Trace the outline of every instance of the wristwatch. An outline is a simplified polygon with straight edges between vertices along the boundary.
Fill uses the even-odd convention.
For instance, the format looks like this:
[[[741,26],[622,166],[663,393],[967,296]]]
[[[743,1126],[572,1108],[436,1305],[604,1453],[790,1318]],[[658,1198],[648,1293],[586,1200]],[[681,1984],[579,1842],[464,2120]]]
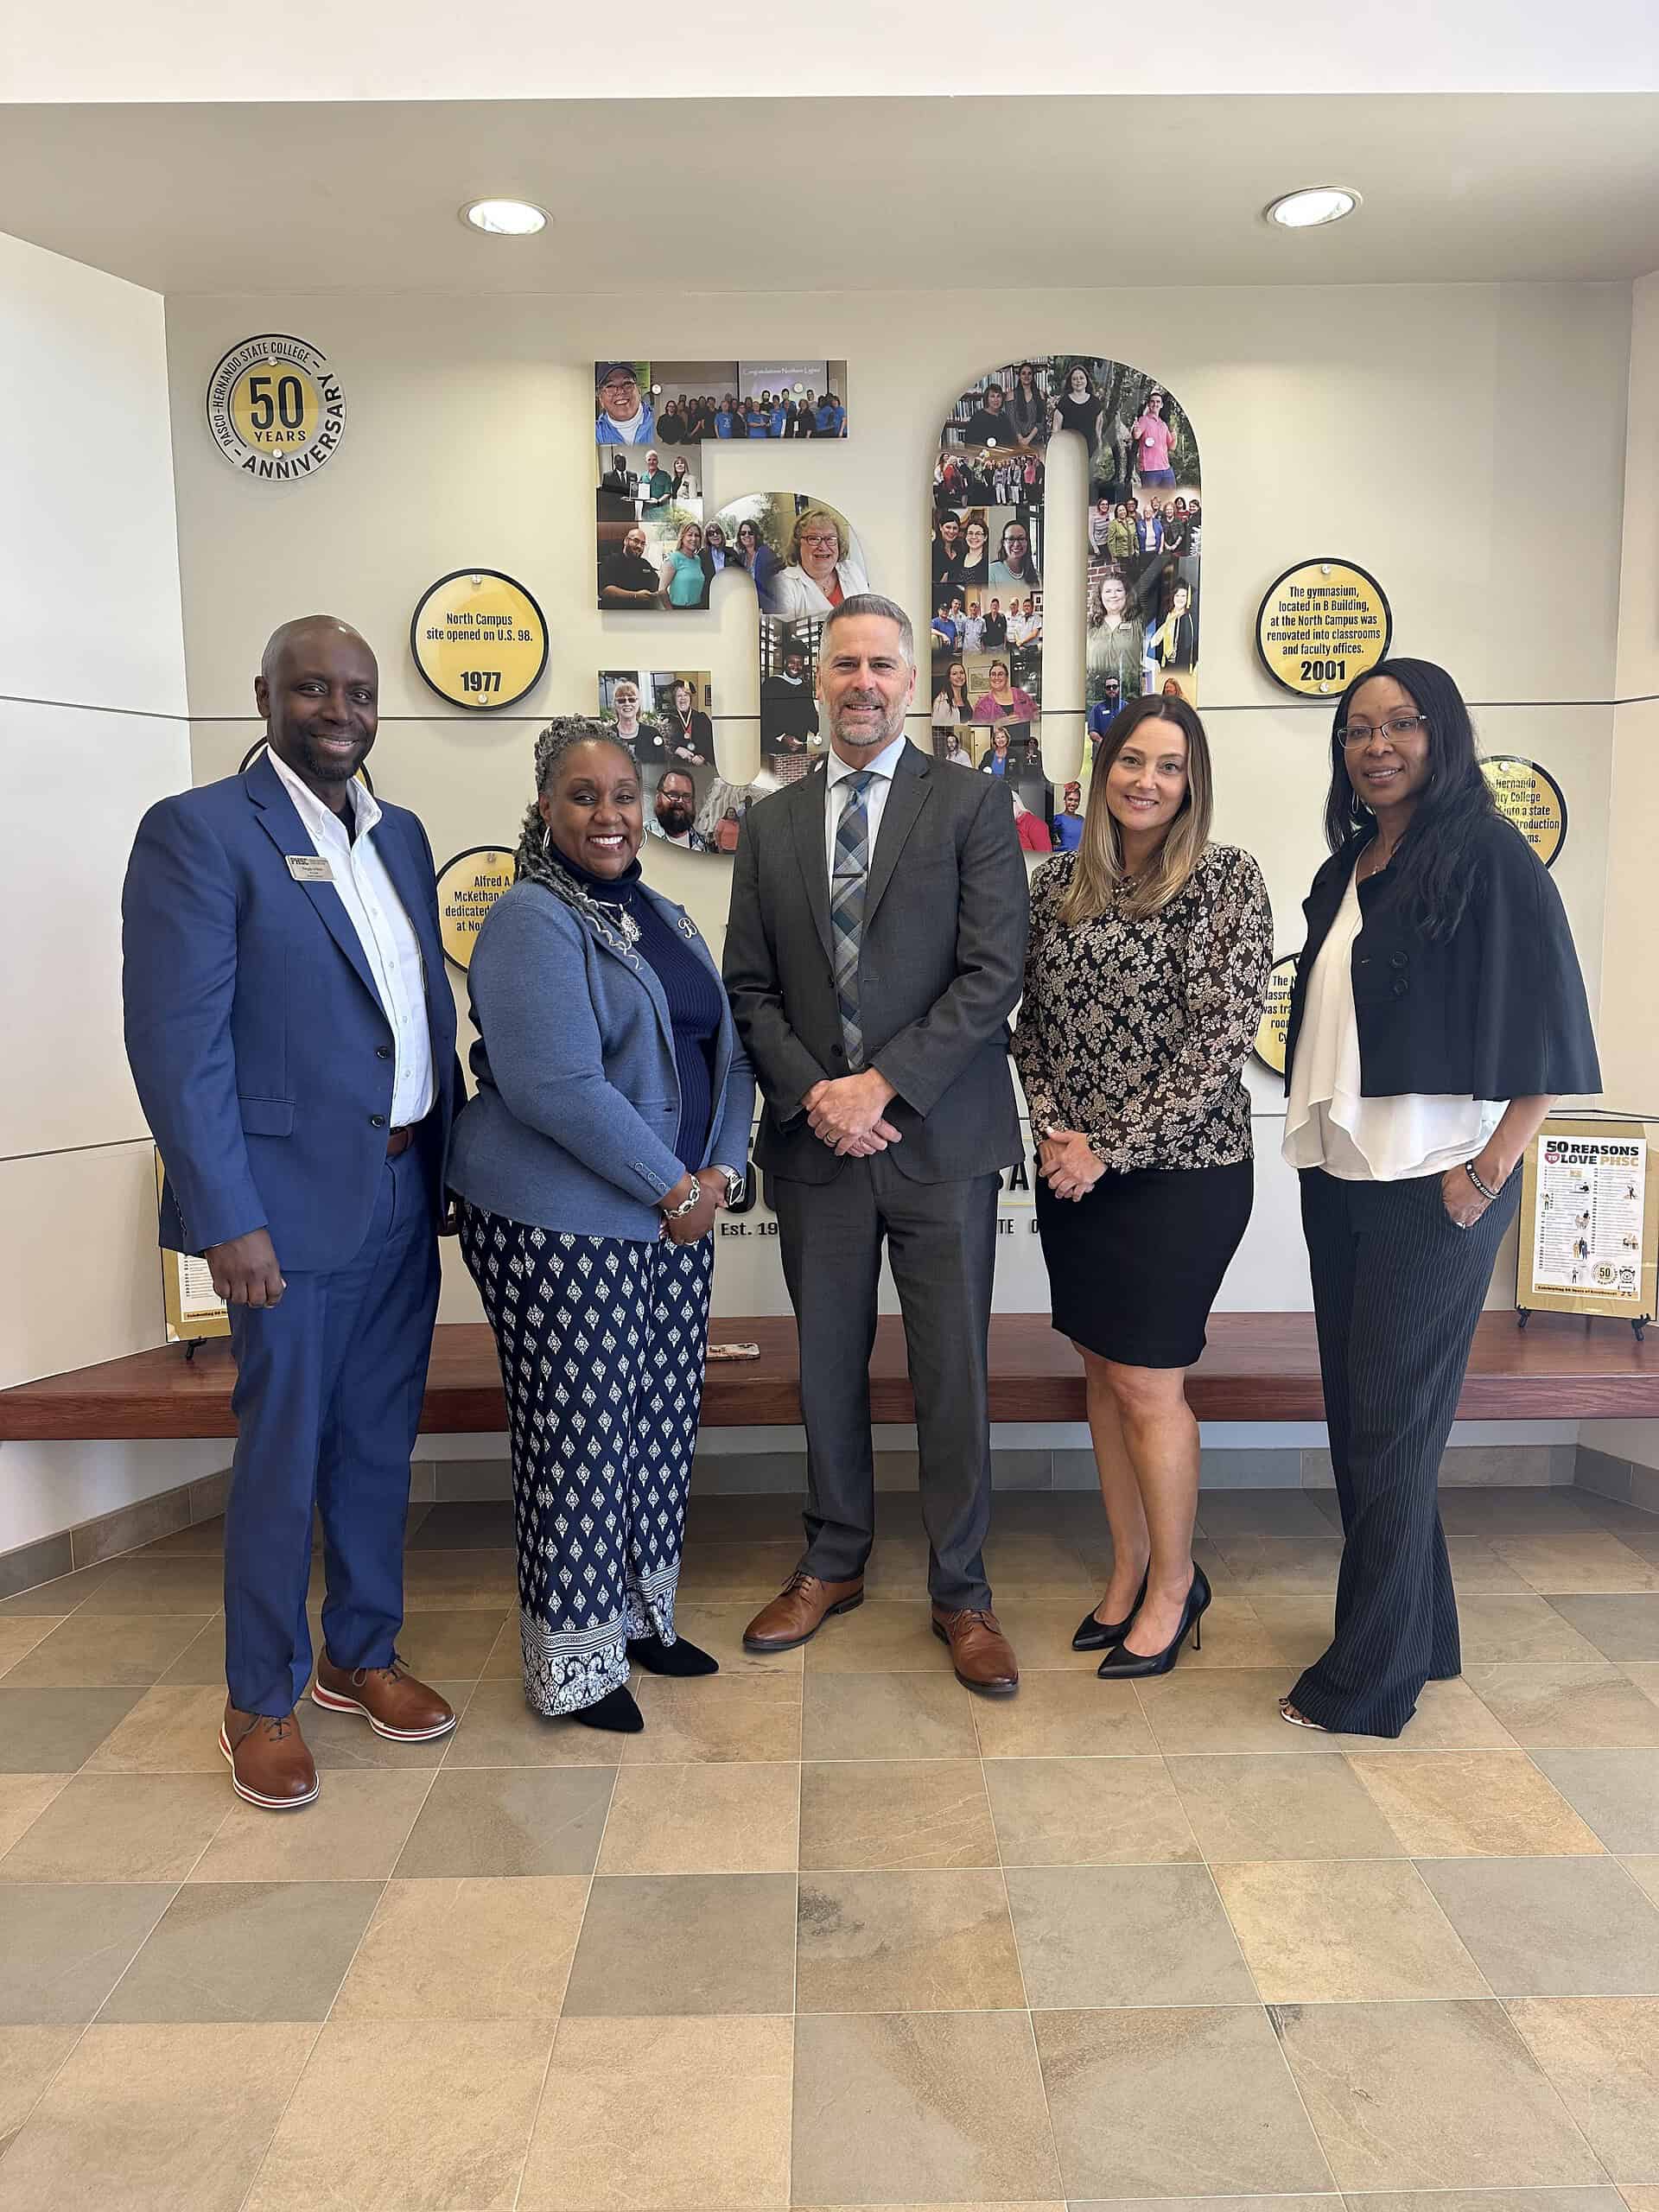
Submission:
[[[702,1194],[700,1183],[694,1173],[690,1179],[689,1192],[683,1201],[677,1205],[662,1207],[664,1220],[680,1219],[689,1216],[699,1204]]]
[[[712,1172],[724,1177],[727,1187],[727,1205],[728,1209],[736,1207],[742,1200],[746,1189],[746,1178],[744,1173],[728,1166],[715,1163]]]

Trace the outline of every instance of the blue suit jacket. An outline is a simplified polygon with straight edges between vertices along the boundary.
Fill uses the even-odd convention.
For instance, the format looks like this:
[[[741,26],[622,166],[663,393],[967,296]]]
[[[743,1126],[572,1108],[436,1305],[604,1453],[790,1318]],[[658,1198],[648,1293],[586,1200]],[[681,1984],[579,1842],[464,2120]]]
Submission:
[[[347,1262],[365,1238],[386,1151],[394,1071],[393,1034],[354,930],[333,884],[295,880],[285,858],[315,850],[300,816],[266,754],[245,773],[159,801],[140,823],[123,892],[125,1046],[141,1102],[167,1167],[159,1241],[168,1249],[195,1253],[264,1224],[283,1268],[326,1269]],[[454,1009],[440,943],[432,853],[417,817],[385,804],[373,839],[421,943],[436,1096],[434,1126],[422,1149],[435,1207],[440,1201],[449,1128],[461,1098]]]

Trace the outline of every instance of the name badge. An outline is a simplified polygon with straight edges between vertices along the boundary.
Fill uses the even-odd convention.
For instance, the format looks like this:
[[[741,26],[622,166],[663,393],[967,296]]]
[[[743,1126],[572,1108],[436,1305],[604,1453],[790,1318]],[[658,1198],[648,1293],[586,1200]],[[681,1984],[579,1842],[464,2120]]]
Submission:
[[[296,881],[332,883],[333,880],[332,868],[326,860],[313,855],[285,855],[285,862],[291,877]]]

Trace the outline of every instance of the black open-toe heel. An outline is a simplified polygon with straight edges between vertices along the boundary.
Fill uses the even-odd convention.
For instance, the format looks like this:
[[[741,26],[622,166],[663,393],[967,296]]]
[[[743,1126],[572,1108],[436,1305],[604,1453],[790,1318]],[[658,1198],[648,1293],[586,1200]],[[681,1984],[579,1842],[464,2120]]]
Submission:
[[[1126,1637],[1135,1614],[1146,1598],[1148,1575],[1143,1573],[1142,1580],[1128,1616],[1116,1624],[1100,1623],[1093,1610],[1086,1616],[1071,1639],[1071,1647],[1075,1651],[1103,1650]]]
[[[1120,1643],[1102,1662],[1096,1672],[1103,1680],[1143,1679],[1166,1675],[1173,1669],[1186,1636],[1191,1632],[1195,1650],[1202,1648],[1198,1623],[1211,1601],[1212,1592],[1202,1570],[1195,1565],[1192,1581],[1175,1636],[1161,1651],[1147,1656],[1126,1650]]]

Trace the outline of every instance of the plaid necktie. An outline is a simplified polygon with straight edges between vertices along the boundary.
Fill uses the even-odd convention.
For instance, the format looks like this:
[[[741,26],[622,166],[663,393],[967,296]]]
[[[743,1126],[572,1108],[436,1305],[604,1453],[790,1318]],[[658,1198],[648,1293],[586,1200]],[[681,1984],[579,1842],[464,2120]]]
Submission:
[[[860,1017],[858,972],[869,861],[868,792],[875,778],[872,772],[861,771],[842,780],[842,808],[835,836],[830,901],[835,973],[843,1041],[849,1071],[862,1068],[863,1039]]]

